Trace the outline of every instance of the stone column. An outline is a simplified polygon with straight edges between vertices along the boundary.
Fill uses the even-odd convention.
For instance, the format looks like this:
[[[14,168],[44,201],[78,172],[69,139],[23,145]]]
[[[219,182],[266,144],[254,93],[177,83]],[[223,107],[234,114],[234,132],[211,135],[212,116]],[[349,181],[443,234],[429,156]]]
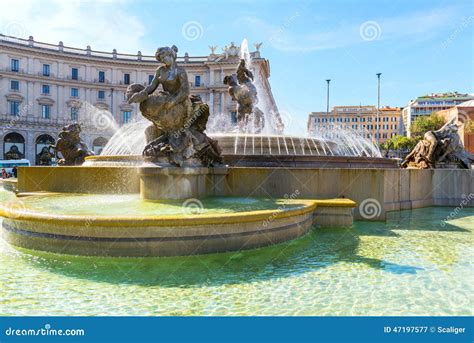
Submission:
[[[6,133],[6,129],[5,132],[1,131],[0,132],[0,159],[4,159],[4,133]]]
[[[31,164],[31,165],[35,165],[36,156],[35,149],[35,132],[33,131],[27,131],[25,137],[25,158],[29,160]]]
[[[214,115],[215,114],[214,111],[214,90],[210,89],[212,90],[210,90],[209,99],[210,115]]]

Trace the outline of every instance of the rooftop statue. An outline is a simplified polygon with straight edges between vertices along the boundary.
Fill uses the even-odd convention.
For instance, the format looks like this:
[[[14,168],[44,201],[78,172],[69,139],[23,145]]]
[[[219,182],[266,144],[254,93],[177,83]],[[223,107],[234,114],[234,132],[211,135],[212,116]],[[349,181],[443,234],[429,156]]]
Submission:
[[[216,141],[210,138],[204,133],[209,115],[209,106],[203,102],[199,96],[191,96],[186,71],[176,63],[176,59],[178,50],[176,46],[158,48],[155,55],[157,61],[164,65],[158,67],[152,82],[147,88],[138,83],[128,86],[126,96],[129,103],[139,103],[140,110],[143,116],[153,123],[145,131],[147,145],[142,153],[145,159],[152,162],[165,163],[181,166],[187,161],[192,164],[201,164],[205,166],[213,165],[222,161],[219,148]],[[157,91],[160,84],[162,89]]]
[[[407,156],[401,165],[404,169],[410,167],[419,169],[440,168],[455,165],[461,169],[471,169],[471,164],[474,159],[474,156],[465,150],[461,141],[458,131],[458,127],[455,122],[457,120],[454,118],[449,121],[441,128],[435,131],[429,131],[425,133],[424,137]]]
[[[241,58],[236,74],[225,76],[223,83],[229,86],[228,90],[229,94],[234,101],[237,101],[237,123],[240,131],[244,131],[247,129],[253,113],[254,119],[254,133],[258,133],[264,128],[264,117],[263,112],[255,105],[258,103],[257,90],[253,83],[254,77],[252,72],[246,67],[245,60]]]
[[[82,165],[85,159],[85,157],[95,155],[89,149],[85,143],[81,141],[80,136],[81,128],[78,123],[74,123],[63,127],[61,132],[59,133],[59,137],[55,146],[49,146],[56,151],[56,155],[59,152],[62,156],[62,158],[58,160],[58,165],[64,165],[68,166],[77,165]]]

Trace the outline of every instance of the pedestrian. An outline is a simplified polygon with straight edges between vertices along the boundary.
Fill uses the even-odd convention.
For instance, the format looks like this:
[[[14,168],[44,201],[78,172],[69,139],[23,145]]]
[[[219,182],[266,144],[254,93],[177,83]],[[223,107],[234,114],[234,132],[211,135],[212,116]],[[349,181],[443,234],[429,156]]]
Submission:
[[[8,176],[6,171],[5,168],[2,168],[2,179],[6,179]]]
[[[12,171],[14,179],[15,178],[17,178],[17,170],[16,166],[13,166]]]

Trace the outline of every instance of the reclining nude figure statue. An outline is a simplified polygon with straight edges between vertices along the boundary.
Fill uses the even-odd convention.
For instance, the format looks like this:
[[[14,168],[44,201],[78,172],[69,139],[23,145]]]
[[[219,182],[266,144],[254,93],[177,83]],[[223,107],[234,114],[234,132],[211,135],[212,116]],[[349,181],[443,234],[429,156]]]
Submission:
[[[412,167],[420,169],[439,168],[444,163],[455,163],[459,169],[471,169],[471,164],[474,157],[468,152],[464,148],[458,133],[458,127],[455,123],[456,119],[452,117],[440,130],[426,132],[423,139],[419,141],[412,151],[405,158],[401,165],[403,168]]]
[[[186,162],[197,165],[210,166],[221,163],[220,149],[216,141],[204,134],[209,115],[209,108],[207,104],[203,103],[200,97],[190,95],[187,75],[185,70],[176,63],[177,53],[177,46],[158,48],[155,55],[157,61],[164,64],[157,68],[154,78],[148,88],[140,84],[133,84],[127,87],[126,97],[129,103],[138,103],[142,115],[153,123],[145,130],[146,144],[143,155],[147,161],[163,163],[169,163],[173,165],[181,166]],[[157,90],[161,84],[162,90]]]

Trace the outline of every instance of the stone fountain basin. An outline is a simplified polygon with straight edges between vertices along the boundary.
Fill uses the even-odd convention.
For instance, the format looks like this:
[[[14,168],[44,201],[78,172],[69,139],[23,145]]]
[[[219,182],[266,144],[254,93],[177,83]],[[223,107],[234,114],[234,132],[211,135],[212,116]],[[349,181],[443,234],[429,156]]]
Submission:
[[[224,164],[229,166],[246,167],[261,167],[284,168],[374,168],[378,169],[387,168],[399,168],[399,161],[395,159],[372,157],[346,156],[302,155],[255,155],[249,154],[245,155],[233,154],[223,154]],[[86,157],[84,167],[135,167],[143,165],[144,161],[142,155],[99,155]]]
[[[75,255],[136,257],[192,255],[257,248],[284,242],[298,237],[308,232],[313,225],[328,227],[351,226],[353,221],[352,213],[355,203],[349,199],[308,200],[304,199],[271,199],[224,197],[211,197],[200,200],[156,202],[140,200],[139,194],[121,195],[103,195],[49,193],[33,195],[17,198],[11,192],[1,191],[0,196],[0,217],[4,217],[2,235],[7,242],[20,248]]]
[[[313,224],[313,217],[317,204],[316,200],[220,198],[212,198],[202,199],[203,210],[199,213],[186,213],[189,209],[193,212],[193,207],[183,207],[182,202],[141,202],[138,195],[117,196],[113,195],[50,194],[9,199],[0,203],[0,216],[4,217],[3,224],[3,236],[6,241],[17,247],[65,254],[103,256],[165,256],[188,255],[223,252],[262,247],[287,241],[298,237],[309,231]],[[97,207],[97,203],[103,203],[102,207]],[[124,204],[130,205],[128,211]]]

